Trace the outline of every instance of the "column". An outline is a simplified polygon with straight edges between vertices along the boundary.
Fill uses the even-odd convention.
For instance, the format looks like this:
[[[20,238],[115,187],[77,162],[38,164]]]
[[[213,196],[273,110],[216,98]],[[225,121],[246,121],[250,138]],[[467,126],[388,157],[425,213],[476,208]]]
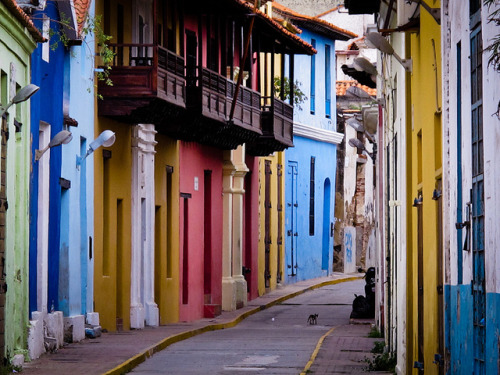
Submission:
[[[235,170],[233,178],[233,205],[232,209],[233,213],[232,248],[232,257],[233,279],[235,283],[235,288],[236,308],[241,308],[247,305],[247,284],[242,272],[243,235],[244,230],[243,225],[243,207],[244,181],[245,176],[249,170],[244,162],[245,154],[245,146],[243,145],[233,151],[233,162],[235,166]]]

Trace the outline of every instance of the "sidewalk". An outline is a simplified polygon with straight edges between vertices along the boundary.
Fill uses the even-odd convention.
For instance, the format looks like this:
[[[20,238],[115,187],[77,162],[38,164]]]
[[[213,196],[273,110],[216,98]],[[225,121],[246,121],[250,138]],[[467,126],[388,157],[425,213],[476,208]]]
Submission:
[[[233,327],[252,314],[275,305],[310,290],[324,286],[358,279],[362,276],[358,274],[347,275],[335,272],[332,276],[304,281],[284,286],[251,301],[243,308],[230,312],[224,312],[218,317],[211,319],[202,319],[194,322],[173,324],[157,327],[150,327],[140,330],[104,333],[98,339],[86,339],[79,343],[68,344],[53,354],[45,354],[40,358],[24,365],[23,374],[52,375],[56,374],[89,375],[99,374],[114,375],[126,373],[155,353],[174,343],[205,332]],[[334,331],[324,342],[314,365],[328,364],[321,358],[321,353],[336,335]],[[367,337],[363,330],[358,330],[360,336]],[[337,343],[335,347],[343,344]]]

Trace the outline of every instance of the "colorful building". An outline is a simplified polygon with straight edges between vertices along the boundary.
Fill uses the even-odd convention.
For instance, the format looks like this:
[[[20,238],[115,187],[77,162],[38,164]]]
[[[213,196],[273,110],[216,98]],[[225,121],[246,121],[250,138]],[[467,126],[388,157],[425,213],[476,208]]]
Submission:
[[[287,283],[328,275],[332,273],[333,265],[333,238],[335,195],[336,155],[337,146],[344,136],[336,131],[335,60],[335,40],[348,40],[356,35],[317,18],[299,14],[273,1],[273,17],[286,19],[301,29],[301,38],[317,50],[317,54],[310,56],[296,56],[292,63],[284,61],[291,80],[302,93],[303,97],[289,100],[294,104],[294,147],[287,150],[283,162],[285,189],[284,197],[285,209],[283,241],[285,248],[283,279]]]
[[[252,150],[251,155],[274,152],[277,130],[261,121],[261,96],[258,90],[259,51],[271,51],[279,40],[279,53],[312,53],[312,48],[244,0],[229,0],[216,4],[194,1],[187,3],[154,1],[150,6],[137,1],[99,4],[98,11],[104,13],[105,34],[113,35],[110,46],[116,54],[110,76],[114,86],[100,85],[99,92],[104,98],[98,103],[97,132],[110,129],[116,133],[117,142],[112,149],[96,153],[95,208],[95,302],[103,327],[112,330],[144,327],[217,315],[221,310],[233,310],[246,304],[248,297],[257,295],[257,285],[252,275],[246,275],[251,284],[247,284],[243,267],[251,270],[256,261],[257,243],[255,237],[257,178],[247,175],[256,164],[254,158],[246,154],[247,148]],[[272,106],[266,111],[271,121],[278,115]],[[255,12],[255,19],[245,16]]]
[[[98,315],[93,312],[93,164],[87,160],[78,160],[87,153],[87,147],[94,139],[94,36],[87,36],[84,27],[92,28],[94,22],[93,9],[90,2],[77,2],[75,7],[69,2],[49,2],[39,5],[32,13],[31,17],[49,41],[38,47],[32,57],[32,80],[45,94],[35,98],[32,108],[32,163],[30,207],[30,301],[31,327],[29,340],[30,356],[35,358],[45,351],[45,336],[55,338],[57,346],[62,346],[64,341],[75,342],[85,338],[85,323],[98,324]]]
[[[0,229],[0,253],[2,270],[0,276],[0,358],[10,360],[17,355],[23,359],[27,352],[27,346],[29,318],[29,264],[29,185],[30,163],[30,104],[24,100],[29,96],[23,95],[25,88],[30,82],[30,55],[36,47],[36,42],[44,41],[42,36],[27,16],[17,5],[15,1],[3,0],[0,3],[0,62],[1,142],[0,146],[1,158],[1,173],[2,179],[0,193],[1,204],[0,209],[1,224]]]
[[[443,81],[442,86],[443,105],[443,235],[444,298],[445,304],[444,315],[445,329],[444,346],[446,355],[444,361],[446,374],[491,374],[500,372],[499,352],[500,334],[500,286],[499,282],[500,262],[497,254],[500,241],[498,226],[499,199],[496,193],[499,179],[499,163],[498,148],[500,136],[498,111],[500,98],[498,60],[489,62],[494,53],[485,49],[498,37],[498,24],[489,21],[491,16],[500,9],[499,4],[473,1],[462,4],[450,1],[441,1]]]

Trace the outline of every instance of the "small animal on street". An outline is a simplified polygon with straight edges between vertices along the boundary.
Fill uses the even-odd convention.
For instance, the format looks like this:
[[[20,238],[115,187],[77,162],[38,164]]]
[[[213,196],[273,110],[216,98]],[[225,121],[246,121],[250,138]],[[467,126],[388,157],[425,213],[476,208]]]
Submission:
[[[312,314],[310,315],[309,316],[307,322],[311,325],[316,325],[317,323],[318,314]]]

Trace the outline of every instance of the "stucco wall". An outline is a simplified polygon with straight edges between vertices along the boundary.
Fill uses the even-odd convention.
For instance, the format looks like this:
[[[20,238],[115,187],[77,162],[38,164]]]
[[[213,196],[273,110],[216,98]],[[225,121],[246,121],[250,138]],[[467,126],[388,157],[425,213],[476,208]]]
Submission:
[[[188,229],[184,225],[184,205],[186,200],[181,195],[179,216],[180,236],[179,246],[180,254],[179,258],[180,270],[180,300],[179,319],[184,322],[202,318],[204,302],[204,243],[205,239],[204,222],[205,213],[204,206],[204,170],[212,170],[211,183],[212,228],[211,232],[212,262],[211,270],[212,284],[212,299],[210,303],[222,304],[222,293],[220,281],[222,277],[222,204],[222,151],[194,143],[181,142],[180,155],[180,193],[192,194],[188,200]],[[183,285],[187,281],[188,294],[187,299],[183,298]],[[184,249],[186,238],[188,242],[186,250]],[[185,270],[189,279],[185,281]],[[189,259],[184,259],[186,253]],[[189,230],[184,238],[186,229]],[[183,268],[186,261],[187,268]]]
[[[329,180],[331,191],[329,209],[329,222],[334,223],[334,195],[336,164],[336,145],[295,136],[294,141],[295,147],[287,150],[286,155],[287,163],[286,167],[285,220],[285,230],[287,234],[285,238],[286,249],[285,266],[285,274],[287,283],[328,275],[332,272],[333,258],[333,237],[328,235],[328,265],[325,270],[322,265],[323,233],[323,209],[325,190],[325,181]],[[291,277],[289,265],[292,265],[290,250],[290,237],[287,232],[291,229],[291,213],[289,204],[293,204],[291,200],[291,181],[289,165],[296,162],[298,172],[297,181],[297,223],[296,227],[297,237],[297,263],[296,276]],[[315,204],[314,235],[309,235],[310,170],[311,156],[315,156]]]
[[[30,124],[29,103],[24,102],[11,107],[8,112],[8,124],[9,138],[7,142],[6,189],[8,208],[6,214],[5,263],[6,283],[8,287],[6,295],[5,312],[5,338],[6,354],[10,356],[26,349],[27,341],[27,329],[29,314],[28,291],[28,274],[29,224],[28,210],[29,206],[30,141]],[[0,69],[3,75],[0,96],[3,105],[7,104],[14,96],[18,89],[30,83],[30,55],[34,49],[35,45],[28,32],[7,10],[4,5],[0,2]],[[14,118],[22,124],[20,131],[16,131],[14,124]]]

